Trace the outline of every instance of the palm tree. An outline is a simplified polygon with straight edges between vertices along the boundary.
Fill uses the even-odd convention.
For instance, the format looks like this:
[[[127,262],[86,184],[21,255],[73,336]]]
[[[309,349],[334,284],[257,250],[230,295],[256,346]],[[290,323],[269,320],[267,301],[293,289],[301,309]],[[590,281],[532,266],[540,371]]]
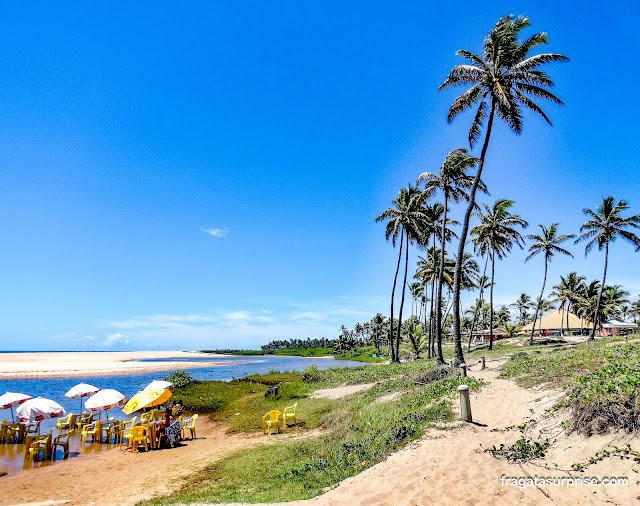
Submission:
[[[433,242],[432,248],[435,252],[436,246],[436,238],[444,211],[444,207],[440,202],[436,202],[430,205],[425,203],[424,208],[425,220],[419,244],[426,250],[429,245],[429,239],[431,238]],[[432,346],[434,331],[434,305],[435,283],[437,279],[438,268],[436,266],[431,284],[431,288],[429,320],[429,344],[428,357],[431,358],[432,352]],[[446,228],[445,232],[448,236],[449,241],[452,234],[451,228]],[[452,220],[447,220],[448,224],[452,224]],[[425,291],[427,286],[425,281]]]
[[[640,299],[634,302],[631,306],[631,313],[634,318],[634,321],[636,324],[640,315]]]
[[[616,317],[620,316],[620,311],[623,306],[629,302],[627,298],[630,294],[627,290],[622,289],[621,285],[615,285],[611,286],[607,285],[603,291],[602,298],[603,296],[599,316],[601,322],[612,317]]]
[[[598,297],[600,290],[600,283],[598,280],[594,280],[588,284],[585,282],[581,283],[578,289],[575,299],[572,303],[572,305],[575,310],[576,314],[580,316],[581,320],[588,319],[593,321],[596,309]],[[581,331],[584,326],[581,321]]]
[[[473,185],[469,193],[469,203],[463,221],[458,250],[458,258],[462,257],[466,241],[470,218],[475,204],[475,197],[481,176],[492,130],[494,114],[503,120],[514,133],[520,134],[522,130],[521,106],[542,117],[550,125],[550,119],[530,97],[545,99],[561,105],[560,100],[546,89],[554,86],[550,78],[539,68],[546,63],[556,61],[569,61],[564,55],[548,53],[529,56],[530,51],[536,47],[547,43],[547,33],[535,33],[520,44],[517,39],[521,31],[530,24],[529,18],[509,16],[501,18],[485,39],[482,57],[465,50],[456,52],[471,63],[455,66],[439,90],[454,86],[471,86],[455,100],[448,111],[447,119],[450,123],[456,115],[480,102],[469,131],[469,141],[471,149],[478,141],[483,124],[486,118],[486,132]],[[460,266],[457,265],[454,274],[454,310],[455,366],[464,361],[461,342],[459,314],[460,296]]]
[[[622,218],[621,213],[629,208],[627,202],[621,199],[616,205],[614,196],[607,196],[595,212],[589,209],[583,209],[584,214],[592,218],[583,224],[580,230],[581,234],[575,242],[577,243],[584,240],[589,240],[585,248],[585,258],[597,242],[599,250],[605,249],[605,260],[603,276],[594,316],[593,327],[589,340],[595,339],[595,334],[602,295],[606,279],[609,248],[609,243],[614,241],[619,236],[636,247],[636,251],[640,250],[640,239],[633,233],[625,229],[630,228],[640,228],[640,215],[635,215],[628,218]]]
[[[422,284],[416,281],[408,285],[409,290],[412,296],[412,311],[411,315],[414,316],[414,307],[416,315],[418,312],[418,302],[422,295]]]
[[[432,295],[434,292],[434,287],[437,282],[439,269],[442,262],[442,250],[434,247],[427,249],[426,259],[418,256],[418,265],[416,275],[426,285],[430,283],[432,287]],[[435,349],[431,349],[437,344],[437,362],[444,361],[441,342],[442,342],[441,335],[434,333],[429,334],[431,354],[436,355]],[[454,263],[452,259],[446,258],[444,261],[445,268],[441,278],[444,285],[451,286],[453,281],[453,269]],[[437,318],[434,311],[434,305],[432,299],[431,308],[431,321]]]
[[[377,313],[371,320],[373,332],[374,345],[378,353],[380,353],[379,342],[379,334],[383,327],[386,318],[381,313]]]
[[[502,328],[502,330],[506,333],[508,337],[513,338],[521,331],[521,326],[516,324],[509,323],[505,323]]]
[[[406,325],[406,333],[414,349],[416,355],[416,359],[420,359],[420,350],[422,342],[422,330],[421,325],[416,323],[414,320],[410,320]]]
[[[521,326],[526,324],[527,310],[533,307],[533,304],[530,296],[525,293],[522,293],[515,303],[511,304],[511,306],[516,307],[519,313],[519,323]]]
[[[447,154],[438,174],[424,172],[418,177],[417,184],[425,183],[425,196],[430,196],[437,190],[442,190],[444,198],[444,210],[442,218],[440,239],[443,252],[439,269],[437,294],[436,295],[436,336],[440,336],[442,332],[441,309],[442,289],[443,285],[442,280],[444,269],[444,259],[446,255],[446,226],[449,201],[457,202],[468,199],[466,191],[473,185],[473,178],[465,174],[466,170],[474,166],[479,160],[468,155],[466,149],[460,148],[452,151]],[[440,363],[440,357],[437,362]]]
[[[389,220],[386,226],[385,236],[388,242],[391,237],[393,246],[400,234],[400,244],[398,261],[393,286],[391,302],[390,333],[389,337],[390,345],[391,363],[399,363],[399,345],[401,337],[402,312],[403,308],[408,266],[408,255],[409,243],[415,240],[419,236],[425,220],[423,209],[424,194],[416,187],[410,185],[406,188],[402,188],[392,203],[393,205],[376,218],[377,221]],[[402,294],[398,322],[397,337],[394,350],[393,313],[394,297],[402,256],[403,242],[406,238],[404,280],[402,284]]]
[[[509,210],[515,202],[507,199],[499,199],[490,207],[483,203],[485,211],[473,213],[480,218],[481,223],[472,229],[471,235],[475,236],[474,241],[477,251],[490,256],[492,265],[490,295],[490,333],[489,350],[493,349],[493,287],[495,279],[495,263],[496,255],[500,260],[509,252],[514,244],[522,248],[523,240],[522,235],[515,229],[516,225],[525,228],[528,224],[520,215],[512,215]]]
[[[584,276],[580,276],[575,272],[570,272],[565,279],[565,277],[561,276],[561,282],[553,286],[554,290],[551,294],[555,296],[556,301],[560,302],[560,308],[564,309],[564,305],[567,305],[566,317],[567,329],[569,328],[569,314],[575,301],[580,289],[586,278]],[[562,320],[561,322],[561,334],[562,332]]]
[[[470,329],[467,352],[471,352],[471,344],[476,323],[478,319],[479,312],[484,302],[483,295],[485,289],[490,287],[491,283],[489,279],[486,275],[487,268],[489,259],[489,255],[487,255],[484,268],[483,275],[478,277],[478,278],[474,287],[479,289],[479,297],[476,301],[476,305],[471,307],[472,311],[473,317]]]
[[[557,228],[560,223],[553,223],[549,228],[543,225],[539,225],[542,231],[541,235],[536,234],[528,235],[527,238],[535,241],[529,248],[530,254],[526,257],[525,262],[529,261],[533,257],[540,253],[544,253],[545,263],[545,267],[542,288],[539,300],[543,299],[544,290],[546,283],[548,263],[552,258],[555,253],[560,253],[568,256],[573,257],[571,253],[565,249],[561,248],[559,244],[575,237],[574,234],[568,235],[564,234],[557,237]],[[533,344],[533,336],[539,308],[536,307],[530,339],[530,344]]]

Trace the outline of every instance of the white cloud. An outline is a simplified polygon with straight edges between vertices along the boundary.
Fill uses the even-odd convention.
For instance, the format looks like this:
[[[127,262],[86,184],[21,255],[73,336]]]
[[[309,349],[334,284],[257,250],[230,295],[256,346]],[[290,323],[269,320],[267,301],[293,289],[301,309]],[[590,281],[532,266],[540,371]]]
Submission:
[[[120,333],[116,333],[112,334],[108,334],[106,337],[104,345],[107,347],[111,347],[118,344],[127,344],[130,342]]]
[[[228,234],[228,230],[225,226],[225,228],[203,228],[202,230],[208,234],[214,237],[223,237],[227,235]]]
[[[113,341],[122,344],[115,336],[126,334],[129,346],[135,349],[148,348],[150,342],[160,348],[203,349],[226,348],[257,348],[275,339],[337,337],[341,324],[351,328],[357,321],[363,323],[379,312],[384,312],[388,302],[386,298],[337,297],[327,301],[304,304],[298,303],[275,307],[255,309],[237,309],[207,313],[191,313],[183,315],[160,314],[136,316],[117,321],[102,322],[110,330]]]

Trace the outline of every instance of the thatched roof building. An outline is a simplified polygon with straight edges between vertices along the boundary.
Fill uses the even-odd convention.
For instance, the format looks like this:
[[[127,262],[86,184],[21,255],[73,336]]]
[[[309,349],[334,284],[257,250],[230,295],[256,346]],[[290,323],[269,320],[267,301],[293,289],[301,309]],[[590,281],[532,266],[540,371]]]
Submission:
[[[585,335],[592,327],[593,323],[589,320],[583,319],[576,315],[563,309],[557,309],[537,319],[535,323],[535,331],[540,333],[540,335],[548,336],[561,335],[560,331],[574,335]],[[523,331],[531,332],[533,324],[532,322],[522,327]]]

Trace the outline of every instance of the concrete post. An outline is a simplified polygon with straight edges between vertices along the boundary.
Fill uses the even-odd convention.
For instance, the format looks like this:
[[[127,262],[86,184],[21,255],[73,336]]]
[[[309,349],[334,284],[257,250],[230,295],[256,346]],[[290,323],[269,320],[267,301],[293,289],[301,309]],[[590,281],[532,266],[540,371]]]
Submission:
[[[466,385],[461,385],[457,388],[460,395],[461,411],[461,420],[468,422],[472,421],[471,407],[470,404],[469,387]]]
[[[484,370],[485,368],[485,357],[483,356],[481,356],[481,369]]]
[[[463,363],[459,366],[462,379],[467,377],[467,367],[466,363]]]

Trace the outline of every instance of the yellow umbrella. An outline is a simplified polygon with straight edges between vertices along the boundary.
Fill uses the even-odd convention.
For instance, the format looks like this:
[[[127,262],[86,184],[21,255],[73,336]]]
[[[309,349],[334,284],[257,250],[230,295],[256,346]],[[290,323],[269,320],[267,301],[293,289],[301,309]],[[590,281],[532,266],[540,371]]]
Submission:
[[[157,390],[150,390],[140,391],[129,400],[123,409],[124,413],[128,415],[143,408],[156,406],[162,404],[172,396],[172,392],[170,390],[162,389]]]

